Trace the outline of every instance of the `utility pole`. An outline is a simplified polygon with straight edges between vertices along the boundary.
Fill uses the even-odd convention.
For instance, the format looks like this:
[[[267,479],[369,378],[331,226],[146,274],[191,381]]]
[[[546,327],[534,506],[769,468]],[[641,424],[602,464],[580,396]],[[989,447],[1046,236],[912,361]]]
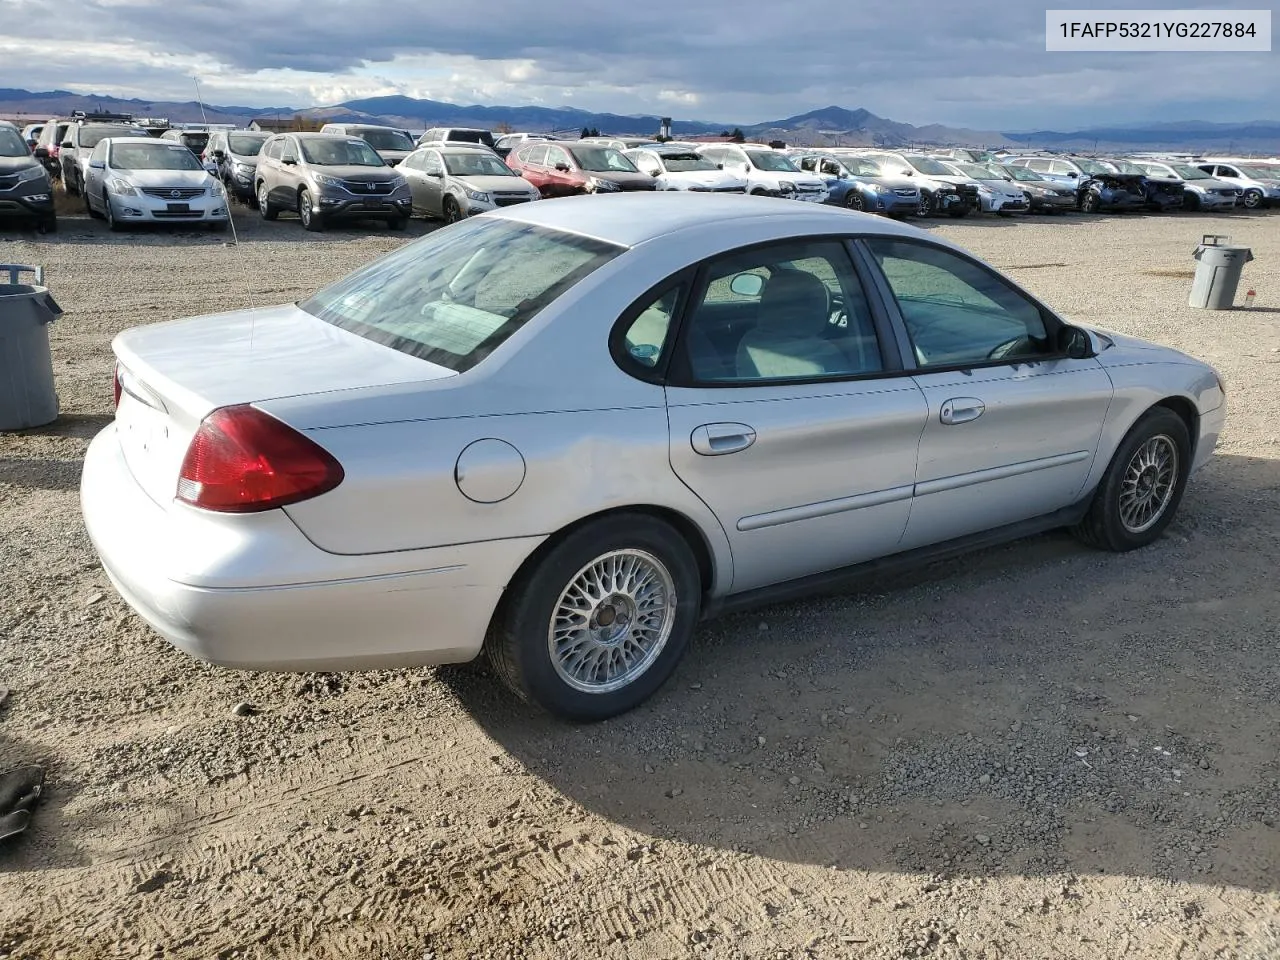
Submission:
[[[202,121],[207,128],[207,117],[202,99],[198,78],[198,76],[193,75],[197,96],[197,101],[200,107],[202,117]]]

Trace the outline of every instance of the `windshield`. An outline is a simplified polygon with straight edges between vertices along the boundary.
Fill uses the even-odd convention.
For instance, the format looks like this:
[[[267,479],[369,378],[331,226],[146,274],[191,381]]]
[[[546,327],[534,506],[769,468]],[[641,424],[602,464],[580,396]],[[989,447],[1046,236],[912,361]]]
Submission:
[[[1249,166],[1242,166],[1238,169],[1247,177],[1255,179],[1280,179],[1280,169],[1271,169],[1263,167]]]
[[[397,130],[380,130],[368,129],[358,133],[366,142],[376,150],[413,151],[416,146],[413,140],[404,132]]]
[[[1150,173],[1133,162],[1122,160],[1111,160],[1107,163],[1116,169],[1117,172],[1124,174],[1140,174],[1144,175]],[[1160,176],[1164,174],[1152,173],[1149,175]]]
[[[953,172],[949,170],[940,162],[927,157],[907,156],[906,160],[917,171],[927,176],[954,176]]]
[[[951,164],[960,171],[962,175],[979,180],[1002,179],[1004,175],[996,173],[987,167],[972,163],[962,162],[956,161]]]
[[[639,172],[633,163],[620,152],[610,147],[584,147],[576,146],[569,149],[578,164],[583,170],[591,172]]]
[[[1088,159],[1078,158],[1073,161],[1080,169],[1084,173],[1092,175],[1105,174],[1116,172],[1109,165]]]
[[[677,153],[659,155],[665,169],[669,172],[713,171],[717,169],[715,164],[705,157],[694,153]]]
[[[461,373],[481,362],[498,346],[577,283],[626,249],[598,240],[505,219],[478,218],[429,234],[358,270],[299,304],[300,308],[326,322],[405,353]]]
[[[356,138],[327,138],[309,138],[300,140],[303,157],[309,164],[324,166],[365,166],[378,167],[386,165],[365,140]]]
[[[8,127],[0,126],[0,157],[25,157],[30,154],[26,144],[18,132]]]
[[[110,149],[110,164],[114,169],[123,170],[204,170],[190,150],[181,143],[171,142],[141,143],[124,142],[113,144]]]
[[[756,150],[745,151],[753,166],[761,171],[782,172],[799,172],[798,168],[790,158],[783,154],[770,151]]]
[[[207,145],[210,135],[206,132],[183,132],[180,137],[181,142],[189,149],[194,152],[202,152]]]
[[[995,168],[1000,172],[1011,177],[1016,181],[1042,181],[1045,179],[1035,172],[1026,167],[1005,165]]]
[[[257,156],[266,140],[268,135],[259,136],[239,135],[233,135],[229,137],[229,149],[231,153],[243,156]]]
[[[459,176],[499,176],[516,177],[515,173],[493,154],[475,152],[477,153],[453,154],[445,153],[443,156],[445,168],[450,175]]]
[[[1176,175],[1186,180],[1207,179],[1211,179],[1209,174],[1193,166],[1184,164],[1174,164],[1170,166]]]

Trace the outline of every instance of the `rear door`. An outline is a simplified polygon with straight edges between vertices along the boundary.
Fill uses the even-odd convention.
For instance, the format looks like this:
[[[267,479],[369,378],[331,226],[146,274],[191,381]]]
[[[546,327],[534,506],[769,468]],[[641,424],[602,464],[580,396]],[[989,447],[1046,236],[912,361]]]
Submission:
[[[825,571],[894,552],[906,528],[913,488],[918,442],[928,409],[923,394],[910,377],[894,370],[894,353],[882,351],[883,318],[875,316],[846,246],[837,240],[786,242],[719,257],[707,264],[690,292],[667,386],[671,464],[678,477],[713,510],[731,541],[734,593]]]
[[[1083,495],[1113,392],[1111,381],[1095,358],[1071,359],[1058,350],[1059,321],[994,271],[958,253],[925,241],[883,237],[860,241],[878,266],[917,367],[914,379],[927,401],[927,418],[920,441],[914,500],[902,547],[926,545],[1045,515],[1074,504]]]

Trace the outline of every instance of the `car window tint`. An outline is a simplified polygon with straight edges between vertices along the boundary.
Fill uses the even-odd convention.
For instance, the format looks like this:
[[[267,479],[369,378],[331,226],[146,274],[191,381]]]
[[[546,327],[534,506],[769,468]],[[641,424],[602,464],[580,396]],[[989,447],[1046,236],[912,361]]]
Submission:
[[[866,241],[893,292],[914,348],[917,362],[928,368],[1031,358],[1049,353],[1051,346],[1041,312],[1035,304],[999,277],[954,253],[932,245],[877,237]]]
[[[535,165],[545,165],[548,148],[544,145],[538,145],[521,152],[521,158],[523,162]]]
[[[828,242],[786,243],[720,258],[709,266],[707,290],[689,316],[685,340],[688,368],[695,381],[740,383],[866,375],[884,369],[868,302],[843,244]]]
[[[676,285],[658,294],[641,311],[627,328],[624,334],[623,345],[628,355],[637,363],[646,368],[655,367],[659,362],[683,288]]]

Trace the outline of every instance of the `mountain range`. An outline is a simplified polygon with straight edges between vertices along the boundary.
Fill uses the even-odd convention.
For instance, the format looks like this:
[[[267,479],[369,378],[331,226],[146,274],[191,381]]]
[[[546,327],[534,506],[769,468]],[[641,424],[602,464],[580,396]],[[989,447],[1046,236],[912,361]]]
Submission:
[[[907,146],[918,144],[1101,151],[1162,150],[1275,154],[1280,151],[1280,120],[1225,123],[1192,120],[1169,123],[1137,123],[1068,131],[1007,131],[981,130],[938,123],[917,126],[880,117],[867,110],[831,106],[783,119],[755,124],[676,119],[671,125],[674,136],[717,134],[737,128],[753,141],[779,139],[804,145]],[[429,126],[448,125],[549,132],[572,132],[588,126],[604,133],[656,135],[661,120],[658,116],[599,113],[568,107],[460,105],[399,95],[359,99],[322,107],[259,107],[201,104],[196,101],[154,101],[79,94],[63,90],[41,92],[0,88],[0,116],[30,123],[76,110],[104,110],[167,118],[173,122],[249,123],[256,118],[288,119],[297,116],[321,122],[368,122],[419,130]]]

